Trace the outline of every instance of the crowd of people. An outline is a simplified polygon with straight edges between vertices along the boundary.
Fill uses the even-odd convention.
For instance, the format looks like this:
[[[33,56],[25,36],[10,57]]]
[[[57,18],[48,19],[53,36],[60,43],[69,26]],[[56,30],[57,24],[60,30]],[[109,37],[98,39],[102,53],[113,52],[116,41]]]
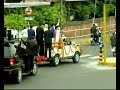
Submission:
[[[37,47],[36,52],[37,50],[37,54],[39,54],[41,56],[45,56],[47,58],[51,58],[51,52],[52,46],[52,42],[58,42],[60,37],[59,38],[60,34],[60,30],[59,21],[58,22],[55,26],[55,24],[52,24],[51,26],[47,24],[44,24],[44,25],[40,23],[39,24],[37,28],[36,29],[35,31],[32,26],[33,25],[28,26],[30,27],[27,31],[27,33],[25,29],[21,31],[23,32],[21,33],[22,35],[22,39],[28,38],[26,40],[32,43],[33,45],[33,43],[37,45]],[[47,51],[49,51],[48,57],[47,55]],[[37,41],[37,44],[36,43],[35,41]]]

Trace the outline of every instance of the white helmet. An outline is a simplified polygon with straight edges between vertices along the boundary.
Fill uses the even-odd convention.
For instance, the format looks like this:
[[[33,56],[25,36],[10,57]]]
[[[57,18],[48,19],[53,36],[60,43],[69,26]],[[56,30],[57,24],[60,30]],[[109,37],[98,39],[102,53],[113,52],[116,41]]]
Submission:
[[[96,22],[95,24],[96,28],[98,26]]]

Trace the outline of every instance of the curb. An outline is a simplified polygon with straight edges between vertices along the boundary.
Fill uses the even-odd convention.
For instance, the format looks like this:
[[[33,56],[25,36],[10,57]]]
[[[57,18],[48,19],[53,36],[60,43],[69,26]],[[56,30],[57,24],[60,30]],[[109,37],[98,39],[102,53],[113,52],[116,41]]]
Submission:
[[[98,63],[102,65],[110,65],[114,67],[116,67],[116,58],[106,58],[106,62],[104,64],[104,59],[101,60],[103,61],[98,60]]]
[[[82,44],[90,44],[91,43],[90,39],[85,39],[87,40],[82,40],[81,39],[80,44],[84,45]]]

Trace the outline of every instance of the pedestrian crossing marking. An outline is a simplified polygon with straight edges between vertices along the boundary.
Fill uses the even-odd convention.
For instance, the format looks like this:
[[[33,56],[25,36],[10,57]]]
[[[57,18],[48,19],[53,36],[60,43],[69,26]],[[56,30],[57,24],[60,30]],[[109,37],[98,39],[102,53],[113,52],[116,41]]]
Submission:
[[[98,64],[98,61],[93,61],[91,62],[87,63],[89,64],[83,65],[87,68],[96,69],[102,70],[106,70],[111,69],[109,70],[114,69],[115,69],[117,68],[109,65],[102,65]]]
[[[82,58],[85,57],[93,56],[90,54],[86,54],[84,55],[79,56]]]
[[[100,57],[98,56],[95,56],[91,57],[88,58],[92,59],[98,59]]]

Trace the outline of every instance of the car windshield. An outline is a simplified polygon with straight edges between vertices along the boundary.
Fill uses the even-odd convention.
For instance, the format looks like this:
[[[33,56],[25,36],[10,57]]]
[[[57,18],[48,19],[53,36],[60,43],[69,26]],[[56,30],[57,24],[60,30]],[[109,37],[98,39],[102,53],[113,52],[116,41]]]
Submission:
[[[6,46],[4,46],[4,57],[10,57],[10,47]]]
[[[5,58],[10,57],[14,55],[15,55],[16,50],[13,44],[9,44],[11,45],[4,45],[4,58],[7,57]]]

